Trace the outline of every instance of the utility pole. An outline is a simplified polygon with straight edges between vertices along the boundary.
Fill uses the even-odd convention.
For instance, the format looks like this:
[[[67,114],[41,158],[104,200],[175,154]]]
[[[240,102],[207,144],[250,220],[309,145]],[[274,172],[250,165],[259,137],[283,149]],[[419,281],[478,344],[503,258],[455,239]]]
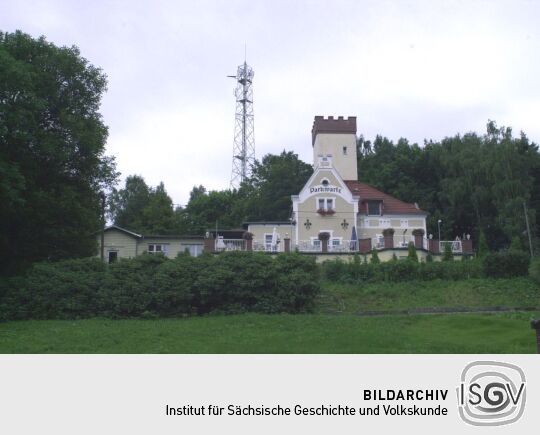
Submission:
[[[529,223],[528,214],[528,213],[525,201],[523,201],[524,213],[525,214],[526,228],[528,237],[530,253],[531,259],[533,256],[533,252],[532,241]]]

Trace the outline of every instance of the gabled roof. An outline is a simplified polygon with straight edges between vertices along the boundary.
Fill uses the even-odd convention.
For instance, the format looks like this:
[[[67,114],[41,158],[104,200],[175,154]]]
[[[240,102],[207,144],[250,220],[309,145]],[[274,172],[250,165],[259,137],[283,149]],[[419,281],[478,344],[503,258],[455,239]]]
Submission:
[[[149,239],[159,239],[157,238],[166,239],[196,239],[203,238],[203,236],[197,235],[141,235],[116,225],[112,225],[105,228],[104,231],[117,230],[131,236],[136,238]]]
[[[112,225],[105,228],[104,231],[115,230],[117,230],[125,233],[131,236],[138,238],[142,238],[143,236],[139,234],[133,232],[123,228],[116,225]]]
[[[428,213],[418,208],[415,204],[407,203],[380,191],[362,182],[354,180],[344,180],[347,186],[354,196],[360,196],[361,203],[359,211],[362,215],[367,213],[367,208],[366,201],[371,200],[378,200],[383,202],[383,214],[406,214],[427,215]]]

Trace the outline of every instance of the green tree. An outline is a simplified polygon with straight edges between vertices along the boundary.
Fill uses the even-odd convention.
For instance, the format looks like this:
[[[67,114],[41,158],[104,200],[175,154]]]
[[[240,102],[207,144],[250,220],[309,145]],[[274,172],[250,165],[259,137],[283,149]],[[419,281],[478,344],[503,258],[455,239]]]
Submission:
[[[0,210],[0,269],[2,273],[15,273],[37,260],[88,256],[94,254],[96,249],[95,232],[100,228],[100,190],[111,187],[117,176],[113,159],[104,155],[107,130],[98,111],[102,96],[106,89],[106,78],[102,71],[83,58],[76,47],[57,47],[43,37],[36,39],[19,31],[14,33],[0,33],[0,199],[2,203]]]
[[[409,242],[408,245],[408,259],[415,262],[418,262],[418,258],[416,248],[413,242]]]
[[[137,232],[145,232],[146,228],[143,216],[143,211],[149,206],[151,199],[151,189],[147,184],[142,176],[136,175],[131,175],[126,178],[124,188],[120,189],[113,189],[108,200],[110,216],[115,225]]]
[[[296,153],[283,151],[280,155],[269,154],[264,156],[261,162],[256,161],[251,178],[240,188],[239,195],[242,200],[235,211],[238,216],[242,216],[243,220],[263,220],[280,221],[287,220],[291,215],[291,196],[299,193],[313,172],[312,166],[301,161]]]
[[[165,189],[163,181],[156,188],[151,190],[148,203],[142,211],[142,220],[144,231],[150,234],[161,235],[172,234],[176,232],[175,217],[172,200],[168,195]]]
[[[453,261],[454,259],[451,246],[451,242],[447,242],[445,243],[444,244],[444,249],[443,254],[442,261]]]
[[[371,259],[370,263],[373,264],[380,264],[380,260],[378,256],[378,253],[376,249],[372,249],[371,254]]]
[[[480,231],[478,246],[478,257],[481,258],[485,257],[490,251],[487,242],[485,234],[483,231]]]

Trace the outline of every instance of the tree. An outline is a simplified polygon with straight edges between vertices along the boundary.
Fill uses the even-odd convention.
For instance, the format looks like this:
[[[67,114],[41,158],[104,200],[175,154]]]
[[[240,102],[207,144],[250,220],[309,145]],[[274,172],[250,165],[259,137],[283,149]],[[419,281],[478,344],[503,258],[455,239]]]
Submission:
[[[185,231],[194,234],[203,234],[207,230],[215,227],[217,223],[220,229],[238,227],[241,219],[235,214],[234,210],[238,200],[238,191],[234,190],[212,191],[198,194],[194,194],[194,191],[201,192],[200,188],[194,188],[192,192],[190,201],[182,212],[184,216]]]
[[[415,262],[418,262],[418,258],[416,248],[413,242],[409,242],[408,245],[408,259]]]
[[[454,259],[451,246],[451,242],[445,242],[444,245],[444,249],[442,259],[442,261],[453,261]]]
[[[175,234],[175,217],[172,200],[168,195],[165,189],[163,181],[157,187],[150,192],[150,197],[147,205],[142,211],[142,225],[146,234],[160,235]]]
[[[142,176],[132,175],[126,178],[124,189],[113,189],[109,197],[109,210],[110,216],[114,223],[119,226],[135,232],[154,235],[165,235],[182,233],[185,226],[179,217],[183,209],[175,211],[172,200],[167,193],[163,181],[155,188],[149,187]]]
[[[142,176],[136,175],[129,175],[125,181],[125,187],[122,189],[113,189],[108,200],[110,216],[114,224],[129,230],[143,233],[146,229],[143,219],[143,211],[150,204],[151,194],[151,190]]]
[[[81,56],[77,47],[57,47],[42,37],[37,40],[19,31],[15,33],[0,33],[0,199],[2,203],[0,210],[0,269],[2,273],[16,273],[32,262],[45,259],[58,259],[93,255],[96,251],[95,233],[100,227],[100,191],[113,185],[117,176],[113,158],[104,156],[107,130],[98,111],[102,95],[106,89],[106,77],[100,69],[93,66]]]
[[[313,172],[312,166],[307,164],[299,159],[296,153],[283,151],[280,155],[266,154],[260,163],[256,160],[251,178],[242,185],[239,191],[239,197],[243,199],[236,211],[238,216],[242,216],[244,220],[259,220],[282,221],[287,220],[291,215],[291,196],[299,193]]]
[[[489,252],[489,246],[488,246],[485,234],[483,231],[480,231],[478,246],[478,257],[481,258],[485,257]]]

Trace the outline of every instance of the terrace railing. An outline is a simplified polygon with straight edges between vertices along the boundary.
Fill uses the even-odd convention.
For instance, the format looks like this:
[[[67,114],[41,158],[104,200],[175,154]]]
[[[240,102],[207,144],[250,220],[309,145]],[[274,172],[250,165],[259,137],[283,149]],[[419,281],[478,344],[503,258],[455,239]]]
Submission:
[[[357,252],[359,243],[357,240],[343,240],[339,242],[341,243],[333,242],[329,242],[328,249],[329,252]]]
[[[296,246],[294,247],[296,248],[301,252],[322,252],[322,243],[321,241],[317,241],[313,242],[310,240],[300,240]]]
[[[463,251],[462,244],[461,240],[455,240],[453,241],[440,241],[439,244],[439,249],[440,253],[444,253],[446,243],[447,244],[449,244],[451,248],[452,253],[462,253]]]
[[[253,251],[264,252],[283,252],[284,250],[284,243],[280,241],[279,243],[273,244],[270,242],[266,242],[258,240],[253,240],[253,242],[252,247]]]
[[[245,240],[241,239],[223,239],[219,238],[215,240],[215,251],[232,251],[245,250]]]

